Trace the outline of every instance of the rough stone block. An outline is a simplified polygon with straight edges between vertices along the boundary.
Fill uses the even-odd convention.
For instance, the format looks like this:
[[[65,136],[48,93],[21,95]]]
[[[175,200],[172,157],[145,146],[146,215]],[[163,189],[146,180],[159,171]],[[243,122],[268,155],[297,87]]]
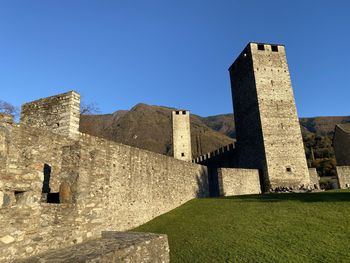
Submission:
[[[248,169],[226,168],[218,168],[218,177],[220,193],[221,196],[247,195],[252,194],[261,194],[261,189],[259,177],[259,171],[254,169]]]

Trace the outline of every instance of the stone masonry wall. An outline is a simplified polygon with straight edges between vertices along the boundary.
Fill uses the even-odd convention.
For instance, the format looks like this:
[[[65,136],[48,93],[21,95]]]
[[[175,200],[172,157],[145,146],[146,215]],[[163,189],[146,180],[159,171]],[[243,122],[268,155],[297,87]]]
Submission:
[[[21,124],[27,126],[44,128],[59,134],[71,137],[72,138],[77,138],[79,131],[80,105],[80,95],[73,91],[71,91],[66,93],[41,99],[22,105],[21,114]]]
[[[350,166],[336,166],[337,176],[340,190],[341,189],[346,189],[350,188]]]
[[[243,167],[250,167],[249,163],[261,166],[251,167],[263,170],[265,188],[288,187],[297,188],[303,186],[308,186],[310,182],[300,127],[297,115],[284,46],[266,44],[250,43],[231,67],[232,88],[234,96],[234,103],[240,103],[235,108],[235,119],[237,115],[237,130],[237,148],[239,157],[243,162]],[[244,130],[239,127],[239,122],[244,122]],[[260,163],[254,159],[258,157],[262,163]]]
[[[312,188],[315,188],[320,189],[320,187],[319,183],[320,177],[318,175],[316,168],[308,168],[309,170],[310,180],[310,184]]]
[[[152,219],[194,198],[208,196],[207,171],[206,167],[105,140],[81,134],[76,141],[41,129],[15,125],[1,124],[0,129],[0,249],[0,262],[10,262],[15,259],[33,256],[51,249],[59,249],[100,237],[102,231],[121,231],[131,229]],[[42,194],[45,164],[50,166],[49,194],[59,192],[60,203],[47,203]]]
[[[189,111],[179,110],[172,112],[172,119],[173,141],[173,154],[174,158],[181,160],[188,161],[192,161],[191,139],[190,126],[190,115]]]
[[[255,169],[247,169],[225,168],[218,168],[218,177],[220,193],[221,196],[247,195],[252,194],[260,194],[261,190],[259,176],[259,171]]]
[[[165,263],[169,262],[169,248],[166,235],[153,234],[147,233],[121,232],[108,233],[108,235],[103,234],[102,238],[88,241],[71,247],[48,252],[19,261],[19,263],[35,263],[39,262],[43,263],[62,262],[83,262],[87,263],[100,262],[117,263],[122,262]]]

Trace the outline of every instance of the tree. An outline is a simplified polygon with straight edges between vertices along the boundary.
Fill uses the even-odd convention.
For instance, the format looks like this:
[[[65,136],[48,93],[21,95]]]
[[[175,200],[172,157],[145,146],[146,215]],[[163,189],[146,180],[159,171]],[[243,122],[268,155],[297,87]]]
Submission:
[[[19,110],[17,107],[5,101],[1,100],[0,101],[0,113],[4,113],[9,114],[15,117],[18,116]]]
[[[80,109],[80,114],[83,115],[95,114],[100,113],[100,109],[97,103],[92,102],[88,103],[84,102],[81,102]]]

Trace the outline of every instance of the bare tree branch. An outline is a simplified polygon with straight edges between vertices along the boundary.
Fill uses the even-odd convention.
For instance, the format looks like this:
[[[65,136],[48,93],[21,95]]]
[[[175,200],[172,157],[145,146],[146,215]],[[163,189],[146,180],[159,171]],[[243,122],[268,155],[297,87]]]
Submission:
[[[15,117],[18,116],[19,112],[19,111],[18,107],[15,106],[5,101],[1,100],[0,101],[0,112],[3,113],[9,114]]]
[[[97,103],[91,102],[89,103],[81,102],[80,110],[80,114],[83,115],[96,114],[100,113],[100,109]]]

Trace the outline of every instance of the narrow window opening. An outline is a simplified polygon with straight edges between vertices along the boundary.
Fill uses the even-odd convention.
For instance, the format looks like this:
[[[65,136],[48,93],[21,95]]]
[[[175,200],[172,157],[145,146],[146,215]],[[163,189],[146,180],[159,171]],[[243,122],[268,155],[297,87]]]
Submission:
[[[182,111],[182,114],[185,115],[186,115],[186,111]]]
[[[271,48],[272,52],[278,52],[278,46],[276,45],[271,45]]]
[[[176,115],[179,115],[179,111],[176,111]]]
[[[185,153],[181,153],[181,156],[184,157],[185,155]]]
[[[287,167],[286,170],[287,172],[291,172],[292,171],[291,167]]]
[[[261,51],[265,50],[264,45],[265,44],[258,44],[258,50],[262,50]]]
[[[44,177],[42,189],[42,193],[49,193],[50,191],[51,190],[49,185],[50,183],[51,170],[51,166],[47,164],[44,164],[43,173],[44,173]]]

